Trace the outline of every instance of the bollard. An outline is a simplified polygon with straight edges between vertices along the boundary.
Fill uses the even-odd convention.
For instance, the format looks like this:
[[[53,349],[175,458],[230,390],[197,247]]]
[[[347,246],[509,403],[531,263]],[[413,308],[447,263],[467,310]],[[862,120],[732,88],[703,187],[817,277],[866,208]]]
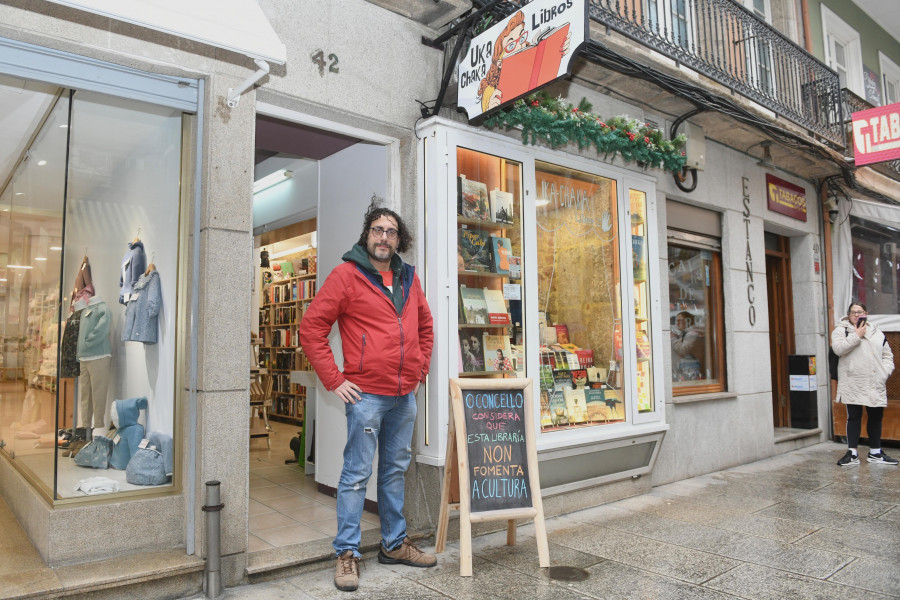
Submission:
[[[224,506],[220,501],[220,482],[215,480],[206,482],[206,505],[202,507],[202,511],[206,512],[207,554],[203,585],[205,596],[212,599],[218,598],[222,592],[220,568],[221,558],[220,535],[220,512]]]

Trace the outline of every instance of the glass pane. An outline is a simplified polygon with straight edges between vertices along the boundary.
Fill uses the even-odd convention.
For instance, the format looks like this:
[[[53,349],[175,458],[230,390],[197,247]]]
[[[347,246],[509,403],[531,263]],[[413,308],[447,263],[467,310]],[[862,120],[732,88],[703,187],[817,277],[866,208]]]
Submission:
[[[522,235],[522,164],[499,157],[459,147],[457,153],[458,177],[457,236],[458,244],[459,321],[458,370],[460,376],[527,376],[524,357]]]
[[[650,294],[648,276],[648,242],[646,193],[630,189],[631,230],[634,294],[634,311],[637,361],[636,384],[637,408],[640,413],[653,412],[655,408],[652,380],[652,334],[650,312]]]
[[[71,385],[72,395],[60,396],[59,412],[74,424],[75,437],[93,438],[95,446],[105,444],[101,436],[115,441],[106,476],[117,483],[110,491],[126,491],[171,484],[165,473],[151,472],[126,477],[125,470],[144,438],[160,452],[165,471],[170,474],[174,430],[176,297],[179,239],[182,119],[179,111],[93,93],[76,92],[72,104],[65,227],[60,362],[60,388]],[[86,496],[81,482],[97,472],[84,464],[87,457],[62,450],[58,459],[57,498]]]
[[[608,424],[625,420],[626,412],[623,393],[621,300],[617,220],[616,181],[538,161],[536,167],[537,266],[541,353],[540,357],[541,429],[547,431]]]
[[[1,245],[0,296],[3,308],[2,352],[0,378],[0,437],[5,445],[3,449],[26,470],[32,473],[48,495],[52,494],[57,421],[57,355],[59,336],[61,250],[62,246],[67,129],[69,101],[67,95],[58,90],[30,93],[24,92],[18,110],[29,118],[33,116],[32,127],[26,135],[37,134],[30,146],[26,146],[27,139],[3,139],[3,145],[21,145],[23,159],[15,169],[8,186],[2,192],[0,219]]]
[[[673,393],[687,393],[699,391],[713,391],[708,387],[715,384],[724,387],[723,361],[720,356],[722,307],[720,262],[718,254],[709,250],[668,245],[670,319]],[[696,390],[700,386],[707,386],[702,390]]]
[[[895,228],[871,221],[851,216],[852,247],[853,251],[852,276],[852,301],[865,304],[870,314],[900,314],[900,231]]]
[[[885,92],[886,104],[892,104],[900,101],[900,93],[898,93],[900,86],[897,81],[885,77]]]

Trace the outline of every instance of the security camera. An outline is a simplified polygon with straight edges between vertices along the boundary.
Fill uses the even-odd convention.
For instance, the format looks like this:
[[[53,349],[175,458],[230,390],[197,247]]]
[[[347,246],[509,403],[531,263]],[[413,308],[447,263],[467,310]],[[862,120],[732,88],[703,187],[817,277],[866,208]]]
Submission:
[[[829,220],[831,223],[835,223],[839,215],[839,211],[836,206],[835,207],[829,210],[828,209]]]

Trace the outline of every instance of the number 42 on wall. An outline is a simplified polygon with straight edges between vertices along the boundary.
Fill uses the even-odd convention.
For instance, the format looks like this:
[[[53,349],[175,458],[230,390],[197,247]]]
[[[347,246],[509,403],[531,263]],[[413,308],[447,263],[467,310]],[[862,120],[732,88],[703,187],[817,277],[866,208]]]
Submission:
[[[333,53],[328,54],[326,63],[324,51],[321,49],[316,49],[311,55],[312,62],[318,66],[319,72],[321,77],[324,77],[326,66],[329,72],[334,73],[339,73],[339,69],[338,65],[339,61],[337,55]]]

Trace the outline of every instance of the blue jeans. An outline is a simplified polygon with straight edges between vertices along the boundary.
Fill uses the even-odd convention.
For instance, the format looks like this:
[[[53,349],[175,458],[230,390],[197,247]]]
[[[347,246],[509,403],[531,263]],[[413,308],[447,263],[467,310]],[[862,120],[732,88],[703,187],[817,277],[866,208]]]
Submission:
[[[417,409],[414,393],[403,396],[385,396],[361,393],[361,399],[355,404],[345,404],[348,435],[343,454],[344,461],[337,492],[337,509],[338,531],[332,546],[338,556],[347,550],[352,550],[355,556],[360,557],[359,547],[361,536],[360,524],[368,481],[371,475],[376,446],[378,450],[377,498],[381,527],[382,544],[386,550],[394,550],[406,536],[406,521],[403,514],[405,473],[409,466],[412,454],[411,443]]]

